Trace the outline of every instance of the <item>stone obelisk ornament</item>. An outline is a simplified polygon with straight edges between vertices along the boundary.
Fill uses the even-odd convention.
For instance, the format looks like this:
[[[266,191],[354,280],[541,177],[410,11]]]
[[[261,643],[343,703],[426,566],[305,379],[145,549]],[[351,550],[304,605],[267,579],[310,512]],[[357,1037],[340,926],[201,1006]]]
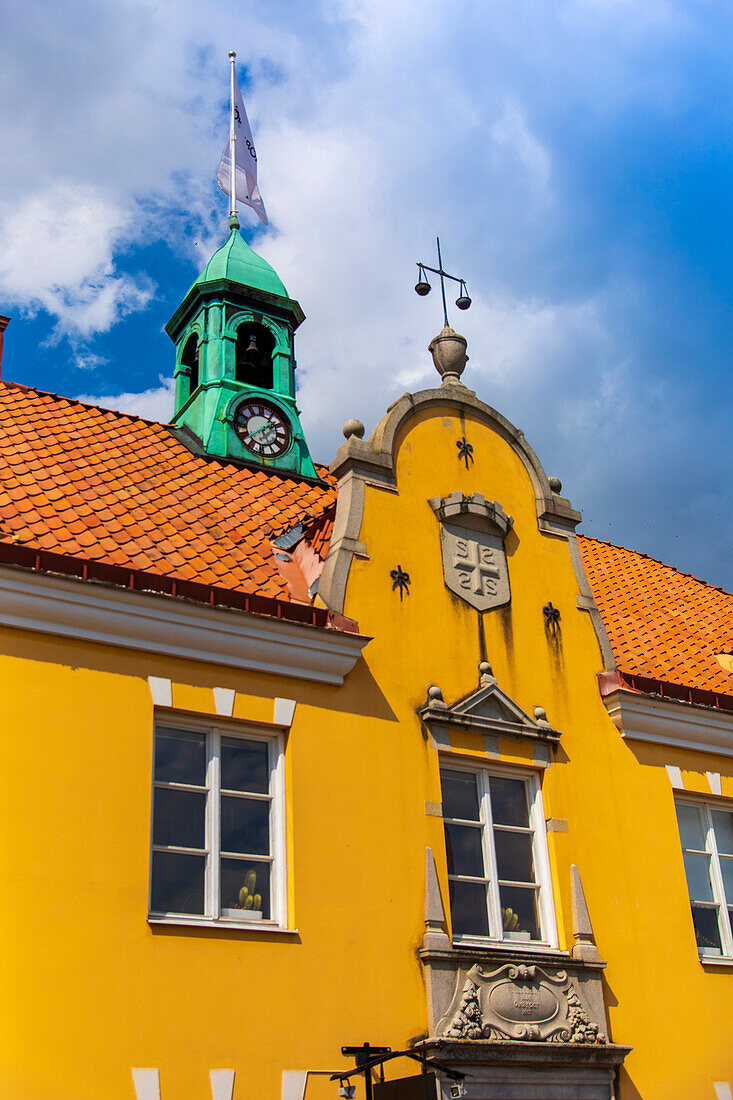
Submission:
[[[443,269],[439,237],[437,239],[438,265],[437,269],[418,262],[418,280],[414,288],[419,296],[426,296],[432,289],[425,272],[431,272],[439,276],[440,281],[444,318],[444,326],[440,334],[431,341],[429,348],[435,365],[444,386],[461,385],[460,377],[468,360],[466,353],[467,342],[464,337],[456,333],[449,324],[445,290],[445,279],[450,280],[459,284],[459,295],[456,301],[456,306],[463,311],[471,306],[471,299],[467,294],[465,280],[450,274]]]

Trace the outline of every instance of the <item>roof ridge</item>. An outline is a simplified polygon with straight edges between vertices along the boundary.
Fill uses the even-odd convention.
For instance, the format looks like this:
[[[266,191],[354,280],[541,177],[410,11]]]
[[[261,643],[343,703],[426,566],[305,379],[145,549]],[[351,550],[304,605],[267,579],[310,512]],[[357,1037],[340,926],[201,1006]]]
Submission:
[[[719,585],[715,585],[660,559],[641,551],[579,532],[577,537],[588,542],[595,542],[636,555],[672,570],[680,576],[694,580],[705,587],[729,596],[733,596],[731,592]]]
[[[70,397],[11,380],[0,379],[0,387],[11,388],[43,396],[48,396],[58,401],[62,401],[83,408],[102,412],[118,418],[141,422],[150,426],[165,428],[171,427],[171,423],[159,421],[136,414],[113,409],[106,406],[82,401],[78,398]],[[321,462],[314,461],[314,465],[320,476],[323,480],[323,473],[329,473],[329,464]],[[222,459],[217,456],[201,455],[202,458],[217,458],[222,465],[233,465],[231,461],[226,458]],[[262,467],[255,472],[261,472],[268,478],[279,473],[279,471],[270,471]],[[292,479],[288,474],[280,474],[281,478],[287,480]]]
[[[82,401],[77,398],[64,396],[51,391],[47,391],[25,384],[10,380],[0,379],[0,386],[51,397],[56,400],[61,401],[84,408],[103,412],[119,418],[123,418],[142,422],[152,426],[168,427],[168,424],[135,414],[109,408],[105,406]]]

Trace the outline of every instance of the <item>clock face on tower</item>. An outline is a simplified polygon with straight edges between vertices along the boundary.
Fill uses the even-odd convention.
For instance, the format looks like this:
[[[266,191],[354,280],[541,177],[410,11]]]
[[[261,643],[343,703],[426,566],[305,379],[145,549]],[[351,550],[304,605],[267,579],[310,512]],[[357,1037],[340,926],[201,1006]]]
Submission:
[[[284,454],[290,446],[292,438],[290,426],[284,415],[273,405],[256,397],[243,402],[238,406],[234,418],[234,428],[243,445],[256,456],[273,458]]]

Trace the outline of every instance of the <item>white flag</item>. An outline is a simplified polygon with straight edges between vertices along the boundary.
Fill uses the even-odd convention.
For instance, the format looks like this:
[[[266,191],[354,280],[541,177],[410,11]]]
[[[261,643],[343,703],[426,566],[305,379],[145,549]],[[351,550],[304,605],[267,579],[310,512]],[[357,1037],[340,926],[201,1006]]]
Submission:
[[[238,81],[235,76],[234,85],[233,122],[236,140],[235,147],[235,200],[251,207],[258,215],[264,224],[268,225],[268,220],[257,182],[257,156]],[[231,167],[230,140],[228,139],[221,158],[218,173],[218,183],[223,192],[231,196]]]

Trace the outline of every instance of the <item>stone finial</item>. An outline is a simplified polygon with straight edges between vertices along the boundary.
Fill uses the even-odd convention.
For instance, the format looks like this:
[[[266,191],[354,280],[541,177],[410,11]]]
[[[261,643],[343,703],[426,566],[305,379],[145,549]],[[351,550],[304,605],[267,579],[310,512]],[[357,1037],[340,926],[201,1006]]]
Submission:
[[[574,945],[572,951],[572,957],[588,960],[598,960],[600,957],[598,949],[594,941],[593,930],[579,873],[577,866],[573,864],[571,868],[571,897]]]
[[[445,704],[442,691],[440,687],[436,685],[430,685],[427,690],[428,706],[434,709],[446,710],[447,708],[446,704]]]
[[[423,936],[422,945],[424,949],[448,950],[451,946],[450,940],[444,929],[445,915],[433,852],[430,847],[426,847],[425,854],[425,892],[424,915],[425,931]]]
[[[496,683],[496,679],[493,674],[492,665],[487,661],[481,661],[478,666],[479,670],[479,684],[482,688],[490,685]]]
[[[438,336],[431,341],[428,348],[432,355],[434,364],[441,377],[443,386],[449,386],[462,385],[460,377],[464,370],[468,359],[466,352],[467,342],[465,338],[454,331],[450,326],[446,325]]]
[[[551,726],[548,720],[545,708],[538,706],[533,706],[533,716],[539,727],[550,729]]]
[[[351,418],[344,423],[343,430],[343,435],[347,440],[353,436],[362,439],[365,433],[365,428],[363,423],[359,420],[355,418]]]
[[[562,490],[562,483],[560,479],[553,476],[548,479],[550,488],[553,493],[559,494]]]

